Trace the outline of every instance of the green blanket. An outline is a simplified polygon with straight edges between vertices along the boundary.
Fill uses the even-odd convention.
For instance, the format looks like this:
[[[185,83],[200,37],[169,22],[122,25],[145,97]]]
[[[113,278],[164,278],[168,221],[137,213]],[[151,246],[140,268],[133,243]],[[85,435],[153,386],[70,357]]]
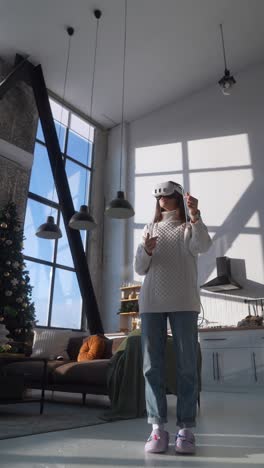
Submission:
[[[122,343],[110,361],[110,365],[107,378],[108,384],[109,395],[111,402],[111,408],[102,415],[101,418],[108,421],[112,421],[120,419],[126,419],[142,417],[146,415],[145,396],[145,388],[142,367],[141,336],[139,332],[132,332]],[[167,340],[166,357],[166,378],[167,392],[176,394],[175,361],[175,355],[172,338],[168,336]]]

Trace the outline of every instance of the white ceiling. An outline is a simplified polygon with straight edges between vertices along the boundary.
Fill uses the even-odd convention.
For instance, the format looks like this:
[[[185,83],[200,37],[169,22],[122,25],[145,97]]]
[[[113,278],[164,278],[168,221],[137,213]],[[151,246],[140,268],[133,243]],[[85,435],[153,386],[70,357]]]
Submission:
[[[127,47],[127,62],[125,84],[125,120],[130,121],[185,96],[217,82],[224,70],[219,28],[219,23],[223,21],[228,65],[234,75],[249,66],[263,61],[264,43],[263,23],[264,13],[264,0],[128,0]],[[88,115],[90,111],[91,83],[96,21],[92,13],[95,8],[100,8],[103,13],[99,27],[98,46],[93,113],[92,117],[104,126],[110,127],[121,121],[121,110],[124,16],[124,0],[0,0],[0,56],[9,62],[13,62],[15,53],[28,54],[33,64],[41,63],[48,88],[62,98],[67,56],[68,37],[65,31],[65,26],[70,25],[76,29],[72,41],[66,95],[66,100]]]

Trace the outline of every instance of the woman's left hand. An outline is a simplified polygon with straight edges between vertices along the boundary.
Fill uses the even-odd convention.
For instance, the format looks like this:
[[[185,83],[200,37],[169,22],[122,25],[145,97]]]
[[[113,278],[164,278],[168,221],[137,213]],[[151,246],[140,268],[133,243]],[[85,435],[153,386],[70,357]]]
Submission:
[[[198,210],[198,199],[195,198],[191,196],[189,192],[186,192],[185,199],[186,197],[186,202],[189,212],[190,216],[194,216],[197,214]]]

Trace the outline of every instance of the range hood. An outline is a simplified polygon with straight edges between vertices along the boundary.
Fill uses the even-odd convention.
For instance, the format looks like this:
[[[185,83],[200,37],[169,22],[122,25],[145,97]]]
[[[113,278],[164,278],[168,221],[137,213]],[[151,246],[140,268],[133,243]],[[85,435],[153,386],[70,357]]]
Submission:
[[[216,260],[217,273],[217,277],[201,286],[199,288],[214,292],[222,292],[240,289],[242,288],[232,277],[231,273],[230,258],[226,257],[217,257]]]

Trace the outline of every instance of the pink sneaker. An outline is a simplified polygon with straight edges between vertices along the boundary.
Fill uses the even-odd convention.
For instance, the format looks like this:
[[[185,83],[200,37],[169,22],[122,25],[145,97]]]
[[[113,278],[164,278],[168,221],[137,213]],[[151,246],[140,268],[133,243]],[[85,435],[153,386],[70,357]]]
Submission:
[[[157,430],[153,430],[148,439],[145,445],[145,452],[152,453],[162,453],[167,451],[169,443],[169,434],[168,432],[164,430],[156,429]]]
[[[192,432],[188,429],[184,428],[185,429],[180,429],[177,435],[176,434],[175,445],[175,450],[177,453],[186,454],[194,454],[195,452],[195,438]]]

